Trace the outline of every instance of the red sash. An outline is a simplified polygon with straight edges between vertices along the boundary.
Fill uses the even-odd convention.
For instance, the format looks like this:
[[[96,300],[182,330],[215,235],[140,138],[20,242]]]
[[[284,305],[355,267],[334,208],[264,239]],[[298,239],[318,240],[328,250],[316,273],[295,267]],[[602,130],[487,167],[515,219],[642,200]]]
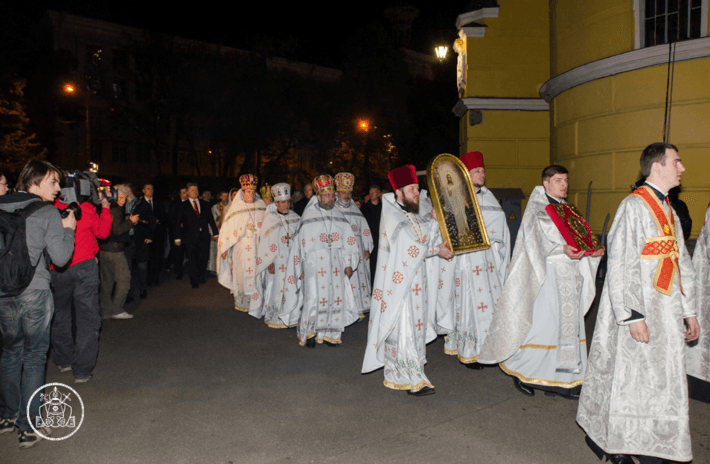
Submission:
[[[679,256],[679,249],[677,241],[673,215],[671,209],[667,215],[654,192],[648,186],[642,186],[632,193],[643,200],[654,218],[659,231],[662,235],[647,239],[640,259],[658,259],[659,261],[654,279],[654,286],[659,292],[671,296],[672,287],[676,272],[678,273],[679,285],[682,293],[681,277],[678,260]]]

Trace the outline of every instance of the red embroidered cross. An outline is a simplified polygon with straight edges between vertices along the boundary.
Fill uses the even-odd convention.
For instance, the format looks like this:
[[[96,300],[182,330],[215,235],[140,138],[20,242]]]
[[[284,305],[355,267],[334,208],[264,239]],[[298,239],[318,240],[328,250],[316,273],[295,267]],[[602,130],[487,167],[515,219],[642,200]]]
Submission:
[[[325,286],[322,286],[321,289],[324,290],[325,288]]]
[[[443,273],[447,270],[445,268],[441,268],[441,272]]]
[[[335,301],[336,305],[339,305],[342,301],[338,296]],[[336,320],[337,322],[337,319]]]
[[[327,300],[324,298],[323,298],[320,303],[323,307],[324,306],[327,304]],[[320,321],[323,322],[323,320]]]
[[[408,265],[406,261],[403,262],[403,267],[407,267]]]
[[[416,296],[419,296],[419,292],[422,290],[417,283],[414,288],[413,287],[412,292],[414,292]]]
[[[315,242],[316,239],[313,237],[310,239],[312,242]]]
[[[318,274],[322,275],[320,276],[322,277],[324,276],[326,272],[325,272],[323,268],[322,267],[320,271],[318,271]]]
[[[336,267],[333,272],[334,272],[335,276],[337,277],[339,275],[339,271],[337,267]]]
[[[480,288],[477,290],[480,294],[482,291],[482,289]]]
[[[417,311],[421,308],[419,305],[415,305],[417,306],[415,307]]]
[[[494,284],[493,288],[496,289],[497,289],[497,285]]]
[[[423,322],[422,324],[421,319],[418,319],[418,323],[414,325],[418,328],[418,332],[419,330],[420,332],[423,325]]]
[[[479,309],[483,312],[485,313],[485,309],[489,307],[488,306],[483,304],[483,302],[481,302],[480,306],[476,308]]]
[[[251,249],[250,245],[246,245],[248,246],[245,248],[247,252],[251,251],[252,247]]]
[[[282,264],[279,268],[279,269],[281,272],[285,272],[286,270],[286,269],[285,265]]]
[[[321,255],[320,260],[323,261],[324,259],[323,255],[322,257]]]
[[[392,294],[392,290],[387,290],[388,296],[391,296]]]
[[[472,272],[476,273],[477,276],[481,274],[479,273],[484,270],[482,269],[480,269],[478,265],[477,265],[475,269],[472,270]]]
[[[493,272],[495,268],[492,264],[493,263],[489,263],[488,269],[489,269],[491,273]]]
[[[247,268],[247,273],[250,274],[254,271],[250,268],[248,270]]]
[[[366,286],[363,282],[361,285],[361,288],[363,291],[366,290],[367,287]]]

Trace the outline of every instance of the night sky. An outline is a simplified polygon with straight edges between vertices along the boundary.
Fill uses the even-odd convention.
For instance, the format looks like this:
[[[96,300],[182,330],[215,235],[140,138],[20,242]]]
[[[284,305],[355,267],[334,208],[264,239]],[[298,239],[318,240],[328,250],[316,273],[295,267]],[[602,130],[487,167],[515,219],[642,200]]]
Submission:
[[[192,2],[190,7],[178,7],[173,3],[163,10],[155,2],[131,0],[120,2],[68,0],[23,3],[19,8],[25,8],[29,15],[38,16],[46,8],[172,34],[253,50],[255,40],[290,41],[293,52],[291,58],[339,68],[342,45],[352,33],[375,20],[380,21],[389,29],[390,23],[383,15],[385,8],[399,4],[409,4],[421,10],[414,23],[411,48],[424,53],[432,52],[433,42],[442,37],[450,44],[456,37],[455,20],[457,15],[466,11],[467,0],[440,2],[423,0],[408,2],[363,0],[359,2],[337,3],[318,9],[305,2],[235,2],[226,8],[225,3],[211,0]]]

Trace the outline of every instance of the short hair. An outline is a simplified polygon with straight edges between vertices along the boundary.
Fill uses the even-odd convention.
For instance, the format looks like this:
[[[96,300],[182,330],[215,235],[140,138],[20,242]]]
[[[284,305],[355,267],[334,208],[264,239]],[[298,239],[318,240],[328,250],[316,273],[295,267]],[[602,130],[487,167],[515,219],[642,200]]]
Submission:
[[[144,189],[148,186],[154,187],[152,183],[147,183],[143,184],[142,190],[143,189]]]
[[[119,184],[114,187],[118,193],[128,196],[132,196],[132,191],[130,186],[127,184]]]
[[[558,174],[568,174],[568,170],[564,166],[558,165],[551,165],[547,167],[542,171],[542,182],[547,181],[555,175]]]
[[[17,183],[17,190],[26,191],[33,185],[39,186],[40,182],[50,173],[56,173],[61,184],[64,180],[64,176],[61,170],[56,166],[48,161],[40,160],[29,160],[26,164],[20,174]]]
[[[641,156],[640,161],[641,172],[644,177],[648,177],[651,173],[652,166],[655,162],[659,162],[663,165],[665,165],[665,155],[667,149],[672,149],[678,152],[678,149],[673,144],[657,142],[651,144],[644,149]]]
[[[188,189],[193,186],[199,188],[197,183],[193,183],[191,182],[186,184],[186,189]]]
[[[379,185],[374,184],[369,187],[370,191],[372,189],[376,189],[377,191],[381,191],[380,187],[379,186]]]

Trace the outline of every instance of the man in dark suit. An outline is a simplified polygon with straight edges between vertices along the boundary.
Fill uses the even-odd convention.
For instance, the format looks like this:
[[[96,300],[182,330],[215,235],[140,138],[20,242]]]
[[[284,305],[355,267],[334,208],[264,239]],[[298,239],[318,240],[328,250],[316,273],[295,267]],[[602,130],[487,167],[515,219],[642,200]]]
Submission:
[[[188,260],[188,271],[193,288],[198,288],[200,283],[206,283],[204,275],[209,257],[210,240],[217,240],[218,229],[210,210],[208,202],[199,199],[198,185],[190,182],[187,186],[188,200],[182,203],[180,209],[175,231],[175,246],[184,245]]]
[[[139,218],[138,222],[134,228],[134,234],[135,254],[134,258],[137,271],[137,276],[136,283],[142,300],[147,297],[148,270],[150,255],[150,248],[153,243],[157,225],[152,206],[153,198],[153,186],[150,184],[145,184],[142,190],[143,196],[137,200],[132,209],[132,214],[138,214]]]
[[[184,251],[184,245],[175,245],[175,231],[178,226],[178,222],[181,206],[188,199],[187,188],[183,188],[179,190],[179,195],[169,204],[167,217],[168,223],[168,230],[170,237],[170,249],[165,266],[167,270],[172,267],[177,279],[181,280],[183,276],[183,266],[185,254]]]

